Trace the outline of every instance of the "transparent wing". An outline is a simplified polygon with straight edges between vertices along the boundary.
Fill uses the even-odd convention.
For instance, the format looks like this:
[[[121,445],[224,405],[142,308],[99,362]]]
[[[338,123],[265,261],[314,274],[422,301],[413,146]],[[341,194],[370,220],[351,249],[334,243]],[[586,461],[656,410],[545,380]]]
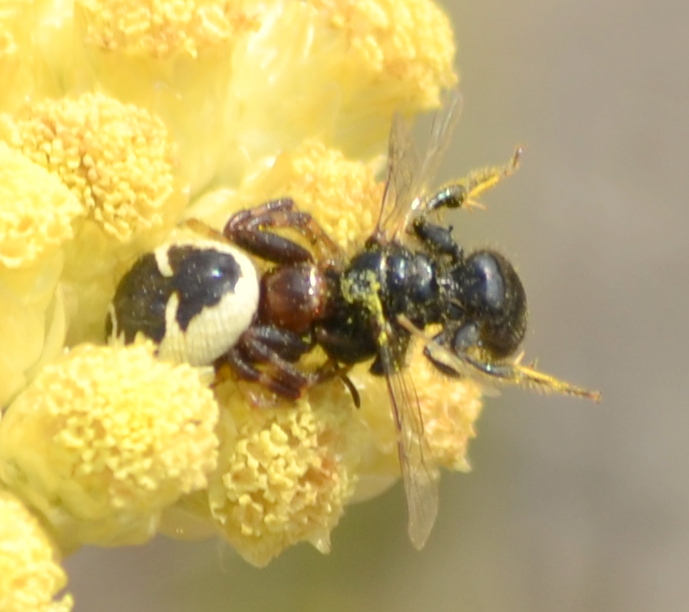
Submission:
[[[411,124],[401,115],[397,112],[393,118],[388,141],[387,174],[382,204],[375,234],[379,240],[387,242],[393,239],[396,232],[402,206],[409,206],[412,201],[412,193],[420,163],[420,157],[411,133]]]
[[[456,88],[446,94],[442,107],[434,117],[429,141],[423,156],[419,155],[416,145],[412,137],[410,124],[400,115],[395,115],[391,128],[388,146],[388,166],[385,191],[375,235],[380,239],[389,241],[399,236],[406,228],[412,214],[423,209],[425,191],[434,178],[461,114],[461,96]]]
[[[402,342],[395,336],[391,326],[381,318],[379,322],[381,326],[379,337],[379,350],[385,373],[397,435],[398,454],[408,509],[408,532],[410,540],[415,548],[420,549],[425,545],[435,521],[438,508],[438,472],[432,457],[432,452],[426,439],[418,398],[411,379],[404,367],[404,348],[407,342]]]
[[[430,138],[419,176],[420,183],[418,190],[422,193],[435,178],[439,167],[461,115],[462,101],[461,95],[457,89],[453,89],[446,94],[442,109],[435,115],[432,125]]]

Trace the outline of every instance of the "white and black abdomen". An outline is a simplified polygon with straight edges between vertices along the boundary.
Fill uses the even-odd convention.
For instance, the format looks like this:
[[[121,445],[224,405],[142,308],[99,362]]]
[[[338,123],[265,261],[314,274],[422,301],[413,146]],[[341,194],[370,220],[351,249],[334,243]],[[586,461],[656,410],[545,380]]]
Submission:
[[[240,336],[251,324],[258,307],[259,286],[255,268],[247,256],[229,244],[203,239],[192,239],[159,247],[153,252],[143,255],[120,280],[109,309],[106,321],[106,334],[109,340],[119,340],[130,344],[139,333],[157,343],[159,357],[196,365],[210,364],[234,345]]]

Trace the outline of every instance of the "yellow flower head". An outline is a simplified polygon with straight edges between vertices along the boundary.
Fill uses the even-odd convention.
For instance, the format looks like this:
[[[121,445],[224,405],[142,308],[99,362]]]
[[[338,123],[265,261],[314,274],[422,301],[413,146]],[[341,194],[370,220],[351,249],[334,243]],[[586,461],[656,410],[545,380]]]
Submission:
[[[66,576],[59,564],[59,553],[36,519],[16,497],[5,491],[0,491],[0,609],[4,612],[69,612],[72,608],[72,599],[70,595],[65,595],[56,600],[56,596],[66,585]]]
[[[63,266],[62,246],[74,236],[73,222],[82,215],[82,208],[77,199],[59,179],[18,152],[0,142],[0,312],[0,405],[4,405],[26,382],[25,378],[42,357],[53,358],[64,340],[64,311],[62,302],[55,292]],[[54,341],[45,344],[50,337]]]
[[[103,336],[103,322],[108,302],[114,290],[115,270],[122,260],[129,261],[169,231],[186,200],[174,178],[175,149],[161,120],[142,109],[100,94],[86,94],[77,98],[48,99],[27,104],[13,114],[0,116],[0,139],[51,173],[69,188],[81,207],[80,216],[86,219],[78,224],[75,239],[66,243],[66,257],[63,284],[67,292],[69,326],[68,337],[70,345],[82,341],[101,341]],[[50,230],[59,222],[65,224],[71,220],[63,209],[54,209],[52,213],[45,213],[44,227]]]
[[[77,197],[56,177],[25,156],[0,142],[0,237],[0,265],[6,268],[26,268],[47,255],[55,255],[55,249],[74,236],[73,221],[84,213]]]
[[[309,395],[309,400],[265,409],[250,406],[233,385],[224,385],[221,402],[224,410],[220,426],[221,446],[219,464],[209,487],[209,505],[211,514],[221,533],[245,559],[258,566],[263,566],[287,547],[301,541],[308,541],[323,553],[329,551],[329,534],[340,518],[344,504],[354,489],[356,460],[352,445],[356,423],[351,419],[354,408],[350,396],[341,392],[341,383],[337,382],[314,389]]]
[[[388,88],[387,94],[391,97],[395,95],[407,98],[399,110],[409,112],[438,107],[441,90],[456,84],[456,78],[453,69],[455,50],[451,26],[447,17],[437,5],[427,0],[415,0],[403,2],[391,0],[311,0],[307,3],[313,6],[326,17],[331,27],[344,35],[349,50],[346,66],[352,73],[352,80],[361,80],[370,87],[373,80],[384,80]],[[353,71],[365,71],[363,76],[355,77]]]
[[[173,192],[174,149],[169,141],[165,124],[146,111],[99,94],[87,94],[75,99],[46,100],[29,104],[11,116],[5,116],[0,127],[0,137],[34,161],[59,177],[79,199],[88,215],[104,232],[122,242],[130,240],[139,232],[162,224],[166,216],[166,205]]]
[[[242,2],[236,0],[232,2],[213,0],[152,0],[148,1],[134,0],[76,0],[77,11],[83,22],[85,43],[110,51],[159,58],[180,55],[195,57],[205,52],[217,54],[221,45],[231,40],[240,31],[251,26],[252,20],[242,9]]]
[[[159,512],[181,495],[205,487],[208,473],[215,467],[218,443],[214,430],[219,410],[206,383],[193,368],[185,365],[174,366],[156,360],[147,346],[119,348],[83,345],[74,349],[59,362],[45,367],[11,405],[0,422],[0,476],[5,485],[19,494],[46,517],[57,533],[61,543],[68,548],[81,543],[118,544],[143,542],[154,533]]]
[[[234,47],[244,44],[245,36],[255,30],[258,24],[256,17],[245,10],[241,1],[207,0],[77,0],[75,7],[76,37],[79,55],[90,70],[87,79],[94,88],[105,91],[112,96],[151,110],[168,124],[179,147],[180,167],[183,179],[195,193],[214,177],[221,159],[237,153],[229,150],[228,139],[235,127],[228,124],[224,109],[228,106],[229,83],[232,77],[232,60]]]
[[[327,234],[346,250],[360,245],[363,237],[370,235],[375,225],[383,191],[383,184],[376,179],[373,167],[347,158],[339,151],[325,147],[321,142],[311,140],[307,142],[292,153],[286,153],[278,157],[271,170],[254,178],[253,184],[259,185],[262,191],[272,187],[271,197],[277,197],[281,194],[291,196],[297,204],[299,209],[314,215]]]
[[[456,79],[452,66],[454,47],[449,20],[431,0],[348,0],[344,1],[312,0],[306,2],[249,0],[246,7],[260,7],[260,27],[247,40],[247,44],[235,49],[231,82],[233,106],[228,124],[234,127],[230,149],[241,151],[252,164],[281,150],[293,149],[307,138],[317,137],[329,146],[341,149],[349,155],[365,159],[382,152],[390,118],[395,112],[412,113],[437,107],[441,90],[454,84]],[[264,79],[256,78],[257,73],[271,76]],[[224,170],[231,176],[232,166]]]

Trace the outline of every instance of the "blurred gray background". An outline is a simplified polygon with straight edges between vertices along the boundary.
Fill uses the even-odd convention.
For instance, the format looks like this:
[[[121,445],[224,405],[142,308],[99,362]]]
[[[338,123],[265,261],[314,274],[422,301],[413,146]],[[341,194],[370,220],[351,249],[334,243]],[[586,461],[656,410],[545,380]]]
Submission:
[[[447,475],[442,482],[440,516],[426,550],[417,554],[405,539],[405,508],[400,487],[374,501],[351,509],[334,534],[332,555],[324,557],[307,546],[293,548],[266,569],[255,570],[213,542],[190,544],[161,539],[144,548],[125,550],[84,550],[67,562],[78,612],[293,610],[305,611],[396,610],[543,612],[681,611],[689,609],[689,411],[687,400],[689,265],[689,3],[678,1],[598,0],[446,1],[459,37],[464,113],[442,179],[479,165],[504,161],[517,143],[527,147],[521,171],[485,198],[489,211],[457,218],[457,234],[465,245],[496,244],[516,262],[527,288],[533,317],[527,350],[548,371],[605,392],[602,405],[511,390],[488,402],[471,449],[473,473]]]

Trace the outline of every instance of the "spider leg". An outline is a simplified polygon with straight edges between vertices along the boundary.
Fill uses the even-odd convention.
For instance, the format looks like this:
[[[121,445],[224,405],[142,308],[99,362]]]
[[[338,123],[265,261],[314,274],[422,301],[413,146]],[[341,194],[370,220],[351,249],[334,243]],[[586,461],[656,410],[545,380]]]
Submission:
[[[313,375],[303,372],[293,363],[305,352],[309,350],[309,344],[290,332],[269,326],[251,326],[239,339],[237,344],[215,362],[216,373],[220,379],[225,378],[223,371],[226,366],[240,379],[259,383],[274,393],[288,400],[298,400],[306,388],[312,384],[314,379]],[[258,365],[267,365],[265,369],[259,368]]]
[[[229,219],[223,231],[224,236],[253,254],[274,263],[285,264],[307,262],[313,261],[314,257],[309,251],[294,241],[267,230],[272,229],[293,229],[307,240],[312,249],[316,251],[318,259],[330,260],[339,256],[340,252],[339,248],[309,213],[294,210],[295,202],[290,198],[282,198],[267,202],[259,206],[238,212]]]

